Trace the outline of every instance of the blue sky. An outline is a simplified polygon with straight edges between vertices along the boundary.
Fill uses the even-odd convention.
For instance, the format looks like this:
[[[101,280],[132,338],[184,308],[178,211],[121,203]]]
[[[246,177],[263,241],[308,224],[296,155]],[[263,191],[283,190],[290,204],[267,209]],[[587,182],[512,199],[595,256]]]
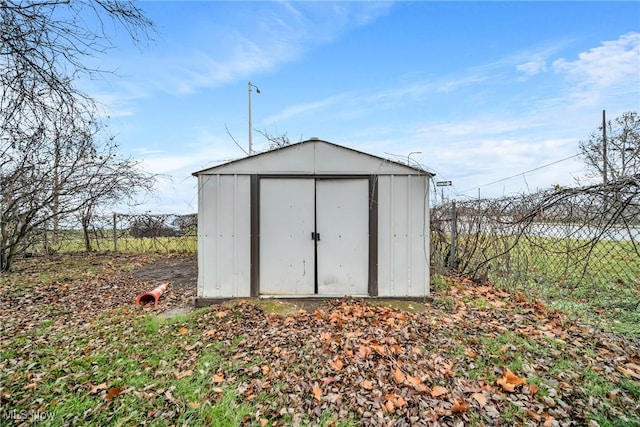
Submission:
[[[611,119],[626,111],[640,111],[640,2],[250,2],[138,2],[158,29],[149,45],[135,48],[121,31],[116,37],[117,48],[95,59],[101,68],[116,71],[100,79],[81,82],[81,87],[101,101],[109,115],[109,131],[115,135],[123,153],[140,160],[147,171],[163,174],[156,195],[134,210],[184,214],[197,211],[197,186],[191,172],[244,156],[224,128],[246,149],[248,138],[248,80],[260,88],[261,94],[252,93],[253,128],[275,135],[287,134],[293,142],[315,137],[388,158],[405,160],[409,152],[420,151],[410,157],[438,175],[436,181],[451,180],[454,185],[444,189],[444,196],[459,199],[481,196],[491,197],[533,191],[555,185],[572,185],[585,174],[581,160],[574,158],[528,173],[522,173],[578,154],[578,143],[599,126],[603,108]],[[258,131],[253,132],[254,150],[266,150],[268,143]]]

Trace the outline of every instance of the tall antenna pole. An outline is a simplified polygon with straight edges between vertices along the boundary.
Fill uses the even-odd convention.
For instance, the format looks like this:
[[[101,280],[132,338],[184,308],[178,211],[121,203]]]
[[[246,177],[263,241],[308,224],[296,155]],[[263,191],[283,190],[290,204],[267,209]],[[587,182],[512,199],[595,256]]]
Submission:
[[[248,83],[248,151],[249,155],[252,155],[252,114],[251,99],[252,85],[250,81]]]
[[[605,110],[603,110],[602,119],[602,133],[603,131],[602,140],[603,166],[603,184],[607,185],[608,181],[607,149],[606,130],[606,115]]]
[[[252,115],[251,98],[252,88],[256,88],[256,93],[261,93],[258,87],[254,85],[249,81],[248,84],[248,135],[249,133],[248,139],[249,143],[248,148],[248,154],[251,155],[253,154],[252,143]]]

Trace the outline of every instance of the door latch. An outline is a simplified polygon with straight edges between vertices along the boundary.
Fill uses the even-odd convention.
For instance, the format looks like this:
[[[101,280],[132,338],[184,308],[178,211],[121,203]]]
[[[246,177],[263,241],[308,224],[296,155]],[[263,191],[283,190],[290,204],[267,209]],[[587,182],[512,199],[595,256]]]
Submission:
[[[315,241],[320,241],[320,233],[315,232],[311,232],[311,239]]]

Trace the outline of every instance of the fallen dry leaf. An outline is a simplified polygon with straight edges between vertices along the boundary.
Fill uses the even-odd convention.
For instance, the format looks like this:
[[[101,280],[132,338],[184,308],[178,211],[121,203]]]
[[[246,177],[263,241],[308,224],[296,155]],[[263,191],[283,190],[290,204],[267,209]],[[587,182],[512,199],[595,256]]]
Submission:
[[[361,382],[361,386],[365,389],[368,390],[372,390],[373,388],[373,383],[369,380],[364,380]]]
[[[476,392],[471,394],[471,397],[477,401],[481,408],[482,408],[488,403],[488,399],[485,395],[481,393]]]
[[[106,400],[109,401],[122,394],[123,390],[122,388],[114,387],[113,387],[109,389],[105,397]]]
[[[317,385],[312,388],[312,392],[314,397],[317,401],[321,401],[322,397],[322,389],[318,386]]]
[[[193,375],[193,370],[184,370],[186,371],[182,371],[177,374],[176,373],[176,378],[179,379]]]
[[[477,353],[472,349],[467,347],[464,351],[464,354],[470,357],[471,358],[475,359],[477,357]]]
[[[385,347],[376,344],[372,344],[370,347],[371,349],[377,353],[382,356],[384,356],[386,355],[386,351]]]
[[[432,397],[439,397],[447,394],[449,392],[444,387],[437,385],[432,388],[430,393]]]
[[[395,412],[395,407],[394,403],[390,400],[387,400],[384,406],[387,411],[388,412],[392,414]]]
[[[151,420],[180,415],[189,408],[195,423],[204,422],[202,408],[220,401],[225,390],[237,394],[253,408],[238,421],[244,425],[323,425],[327,414],[346,415],[345,424],[386,425],[393,421],[445,426],[476,422],[487,425],[507,425],[504,415],[515,402],[520,409],[515,423],[537,425],[565,425],[597,417],[608,425],[635,416],[635,395],[621,385],[640,374],[640,353],[635,343],[619,337],[613,338],[536,303],[533,295],[525,294],[526,302],[488,283],[480,286],[465,278],[450,278],[451,288],[434,290],[434,298],[445,297],[452,303],[445,308],[415,303],[419,315],[388,307],[377,307],[366,301],[351,298],[316,303],[321,307],[286,315],[266,313],[251,300],[198,311],[187,327],[161,328],[152,338],[167,339],[201,333],[197,343],[179,342],[182,352],[154,367],[146,366],[143,355],[131,353],[129,348],[115,346],[141,363],[158,378],[190,380],[201,357],[214,349],[224,362],[212,368],[198,367],[200,373],[213,379],[199,396],[185,396],[170,384],[151,384],[122,389],[141,401],[153,401],[157,408],[136,407]],[[114,349],[114,344],[126,344],[148,339],[135,327],[137,311],[121,322],[119,313],[113,313],[119,324],[114,339],[104,340],[103,321],[94,321],[96,314],[117,307],[121,300],[131,305],[131,295],[124,279],[102,281],[94,276],[80,282],[57,277],[58,282],[19,292],[20,287],[5,285],[5,275],[0,282],[0,305],[0,322],[13,337],[40,330],[49,310],[60,314],[49,327],[51,333],[28,335],[35,342],[18,357],[0,361],[0,402],[37,411],[41,401],[18,403],[28,393],[22,390],[37,384],[38,394],[53,406],[78,390],[107,398],[107,383],[96,385],[86,381],[70,388],[76,372],[92,379],[82,363],[71,366],[69,361],[59,360],[47,370],[34,350],[46,346],[57,349],[74,343],[68,336],[83,344],[73,354],[80,359]],[[607,387],[603,396],[584,396],[583,369],[591,369]],[[522,358],[524,368],[516,374],[498,370],[501,365],[511,365],[515,358]],[[101,404],[84,415],[77,414],[78,425],[90,423]],[[566,359],[574,362],[560,373],[550,368]],[[500,339],[514,335],[526,340],[531,346]],[[527,384],[525,373],[539,378],[542,394],[536,384]],[[52,383],[53,369],[61,373],[59,385]],[[57,387],[63,392],[52,399],[49,391]],[[44,312],[35,310],[45,302],[50,306]],[[472,363],[480,375],[469,376]],[[69,290],[62,293],[60,283],[69,284]],[[497,375],[502,384],[485,379]],[[544,348],[544,353],[528,352],[534,348]],[[325,425],[334,427],[338,422],[333,418]],[[486,304],[473,304],[481,298]],[[38,277],[32,270],[26,275]],[[23,312],[31,314],[19,320]]]
[[[330,364],[333,370],[338,371],[340,371],[341,370],[343,366],[343,362],[339,358],[335,358],[337,359],[331,361]]]
[[[515,375],[509,369],[505,369],[505,373],[495,381],[501,386],[504,391],[510,392],[514,392],[516,387],[526,384],[526,380]]]
[[[467,411],[468,407],[469,404],[463,400],[456,397],[454,405],[452,405],[451,409],[452,413],[463,413]]]
[[[394,380],[395,380],[397,384],[402,384],[405,380],[405,376],[403,372],[398,368],[396,368],[393,373]]]
[[[447,376],[451,377],[455,377],[456,376],[455,372],[450,369],[450,367],[445,367],[447,368],[443,368],[442,373]]]
[[[105,383],[101,383],[101,384],[94,386],[91,387],[90,394],[95,394],[102,390],[106,390],[107,388],[107,384]]]
[[[407,375],[406,378],[409,383],[415,386],[416,385],[418,385],[422,383],[422,381],[420,377],[416,376]]]

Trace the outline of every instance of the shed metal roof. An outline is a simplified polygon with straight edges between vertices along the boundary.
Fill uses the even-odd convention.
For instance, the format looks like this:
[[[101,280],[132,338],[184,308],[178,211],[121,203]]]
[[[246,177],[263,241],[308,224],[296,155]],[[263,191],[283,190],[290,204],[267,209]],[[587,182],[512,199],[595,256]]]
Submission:
[[[348,175],[364,174],[383,175],[425,175],[434,176],[434,174],[425,170],[398,162],[318,139],[312,139],[253,155],[194,172],[193,176],[206,175],[243,174],[286,174],[323,175],[339,174]]]

